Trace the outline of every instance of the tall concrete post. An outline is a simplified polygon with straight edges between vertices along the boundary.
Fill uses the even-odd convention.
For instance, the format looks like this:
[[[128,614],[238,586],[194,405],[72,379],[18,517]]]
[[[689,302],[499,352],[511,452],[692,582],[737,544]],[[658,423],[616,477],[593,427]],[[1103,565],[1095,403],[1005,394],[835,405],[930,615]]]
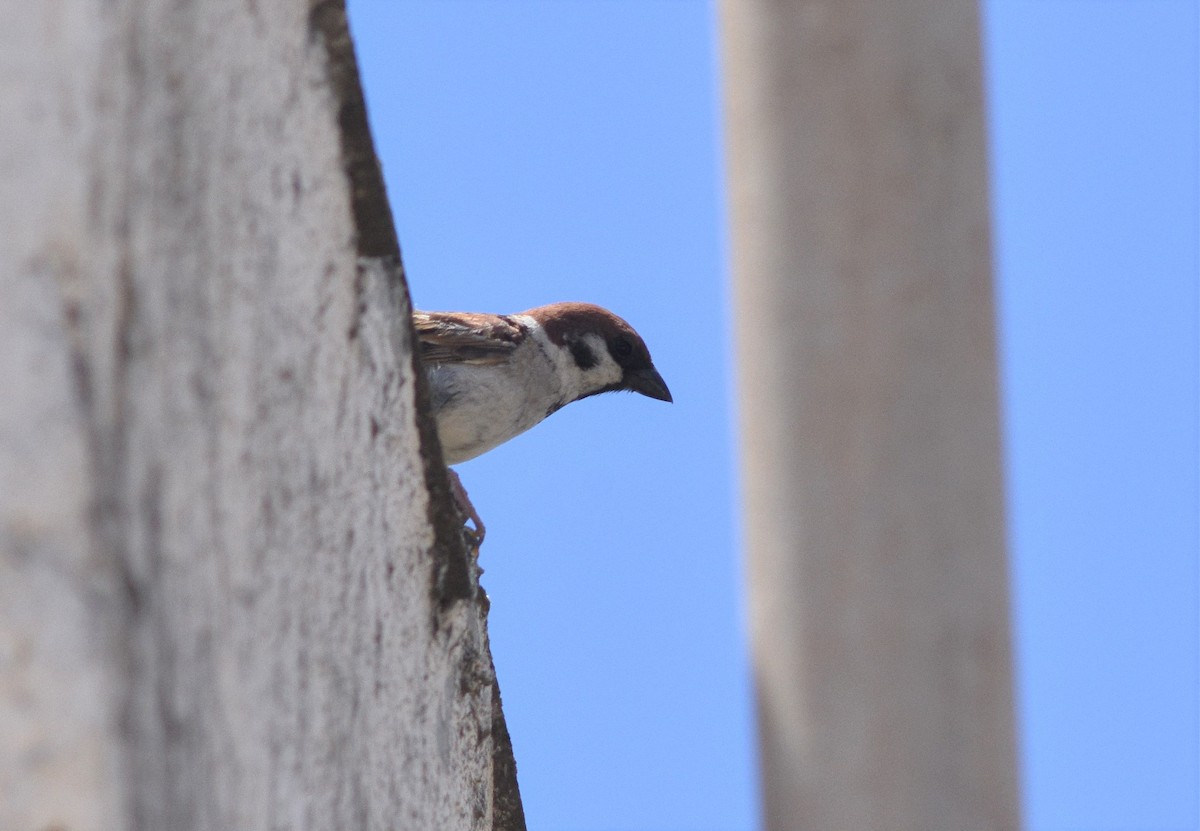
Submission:
[[[1003,507],[978,7],[974,0],[896,2],[725,0],[721,4],[750,604],[766,819],[769,829],[955,831],[1018,828]]]
[[[330,829],[443,829],[520,831],[524,826],[488,645],[485,603],[447,498],[446,470],[422,401],[422,379],[413,348],[408,295],[340,0],[0,0],[0,216],[0,829],[18,831],[326,831]]]

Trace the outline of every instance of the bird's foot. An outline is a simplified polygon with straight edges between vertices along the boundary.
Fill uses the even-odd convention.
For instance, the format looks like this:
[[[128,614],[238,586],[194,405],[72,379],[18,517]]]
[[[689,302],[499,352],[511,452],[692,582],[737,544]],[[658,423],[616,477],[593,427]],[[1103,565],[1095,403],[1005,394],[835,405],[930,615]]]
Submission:
[[[473,528],[466,526],[464,521],[463,534],[469,544],[477,553],[480,548],[486,533],[485,525],[471,502],[465,489],[457,473],[452,469],[448,468],[449,479],[457,507],[462,515],[473,523]]]

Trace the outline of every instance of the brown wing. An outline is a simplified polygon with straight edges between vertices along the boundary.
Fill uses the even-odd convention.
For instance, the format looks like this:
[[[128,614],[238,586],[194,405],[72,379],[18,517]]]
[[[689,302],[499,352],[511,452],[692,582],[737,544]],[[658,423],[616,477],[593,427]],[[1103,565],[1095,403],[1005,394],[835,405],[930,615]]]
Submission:
[[[416,312],[412,315],[422,358],[428,364],[465,363],[485,365],[502,363],[527,335],[528,328],[508,316],[468,313],[431,312]]]

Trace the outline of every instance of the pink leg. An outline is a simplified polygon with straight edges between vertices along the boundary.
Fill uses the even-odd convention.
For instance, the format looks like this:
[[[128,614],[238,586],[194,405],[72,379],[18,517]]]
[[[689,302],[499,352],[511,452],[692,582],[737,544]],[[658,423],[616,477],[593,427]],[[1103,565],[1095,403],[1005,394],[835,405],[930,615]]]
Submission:
[[[457,473],[453,469],[447,468],[452,489],[458,509],[475,525],[473,530],[464,528],[467,534],[471,536],[476,550],[480,547],[483,541],[486,531],[484,524],[470,500],[466,491]]]

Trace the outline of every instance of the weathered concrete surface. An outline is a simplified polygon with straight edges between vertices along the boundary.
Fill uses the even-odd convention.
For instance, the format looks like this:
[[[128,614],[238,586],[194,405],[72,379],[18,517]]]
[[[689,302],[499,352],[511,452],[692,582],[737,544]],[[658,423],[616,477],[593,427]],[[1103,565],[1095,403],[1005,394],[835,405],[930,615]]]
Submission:
[[[880,2],[866,0],[722,0],[722,9],[750,602],[767,825],[772,829],[927,831],[1018,828],[1005,555],[978,18],[975,0]]]
[[[503,727],[474,572],[447,508],[441,455],[415,405],[420,391],[411,349],[408,298],[364,116],[341,6],[267,0],[6,0],[0,36],[0,460],[0,829],[481,829],[522,827],[509,756],[504,780],[493,780],[493,724]]]

